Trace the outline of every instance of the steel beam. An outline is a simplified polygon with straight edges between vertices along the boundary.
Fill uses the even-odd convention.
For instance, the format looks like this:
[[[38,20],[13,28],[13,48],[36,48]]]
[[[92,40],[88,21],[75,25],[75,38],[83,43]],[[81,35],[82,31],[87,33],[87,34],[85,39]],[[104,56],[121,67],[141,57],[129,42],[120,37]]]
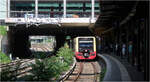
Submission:
[[[7,16],[9,19],[10,15],[10,0],[7,0]]]
[[[92,15],[92,19],[94,19],[94,11],[95,7],[94,9],[95,1],[96,0],[91,0],[92,2],[92,9],[91,7],[92,11],[91,13]]]
[[[38,18],[38,0],[35,0],[35,18]]]

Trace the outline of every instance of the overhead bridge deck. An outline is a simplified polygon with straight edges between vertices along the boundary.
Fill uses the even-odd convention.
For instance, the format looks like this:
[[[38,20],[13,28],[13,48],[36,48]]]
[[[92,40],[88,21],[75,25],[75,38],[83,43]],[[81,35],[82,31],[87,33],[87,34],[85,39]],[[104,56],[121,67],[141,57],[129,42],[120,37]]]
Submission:
[[[93,18],[7,18],[6,20],[5,18],[5,22],[8,24],[48,24],[59,25],[61,27],[74,27],[72,26],[77,27],[75,26],[80,27],[85,26],[83,27],[87,26],[86,27],[90,26],[90,25],[95,23],[96,22],[96,18],[91,19]]]

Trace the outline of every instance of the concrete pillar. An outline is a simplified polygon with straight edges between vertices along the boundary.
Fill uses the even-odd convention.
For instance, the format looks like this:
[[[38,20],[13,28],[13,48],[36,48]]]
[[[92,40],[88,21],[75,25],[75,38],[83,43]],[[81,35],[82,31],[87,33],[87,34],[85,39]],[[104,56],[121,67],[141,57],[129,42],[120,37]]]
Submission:
[[[25,30],[20,30],[16,28],[13,26],[12,25],[9,31],[9,41],[10,53],[12,54],[12,58],[15,59],[16,57],[23,58],[29,58],[31,55],[31,51],[30,53],[29,46],[30,46],[29,43],[29,37],[27,33],[26,34]]]
[[[12,29],[7,32],[8,40],[9,53],[10,60],[11,58],[12,60],[13,54],[12,55],[13,49],[14,51],[12,44],[13,46],[14,40],[14,31]]]
[[[35,0],[35,18],[38,18],[38,0]]]
[[[65,19],[66,17],[66,0],[63,0],[64,6],[63,5],[64,12],[63,13]]]
[[[1,44],[1,51],[7,55],[8,55],[9,52],[8,47],[8,40],[7,35],[6,35],[2,37]]]
[[[91,16],[92,14],[92,19],[94,19],[94,10],[95,0],[91,0],[92,2],[92,7],[91,10],[92,8]]]

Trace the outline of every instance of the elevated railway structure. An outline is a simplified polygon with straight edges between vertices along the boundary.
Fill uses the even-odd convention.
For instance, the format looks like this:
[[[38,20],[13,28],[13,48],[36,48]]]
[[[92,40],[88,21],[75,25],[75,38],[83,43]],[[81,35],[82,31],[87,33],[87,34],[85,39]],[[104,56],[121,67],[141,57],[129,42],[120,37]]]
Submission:
[[[98,0],[75,0],[77,1],[71,0],[43,0],[26,0],[28,1],[22,0],[21,1],[15,0],[8,0],[8,18],[5,19],[5,22],[8,23],[17,23],[21,24],[30,23],[36,24],[34,23],[47,24],[59,24],[59,26],[64,27],[69,25],[69,27],[72,26],[89,26],[89,24],[95,23],[96,19],[95,17],[98,17],[99,13],[99,5]],[[23,4],[25,3],[29,4],[27,5]]]

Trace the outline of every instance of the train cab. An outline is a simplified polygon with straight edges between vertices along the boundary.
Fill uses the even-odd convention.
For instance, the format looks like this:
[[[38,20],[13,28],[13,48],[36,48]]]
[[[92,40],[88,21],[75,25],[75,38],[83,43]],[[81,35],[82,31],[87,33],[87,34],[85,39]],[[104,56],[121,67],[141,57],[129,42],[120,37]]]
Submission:
[[[93,36],[84,36],[82,37],[76,37],[74,40],[74,47],[75,55],[76,59],[81,60],[92,60],[96,58],[96,38]]]

